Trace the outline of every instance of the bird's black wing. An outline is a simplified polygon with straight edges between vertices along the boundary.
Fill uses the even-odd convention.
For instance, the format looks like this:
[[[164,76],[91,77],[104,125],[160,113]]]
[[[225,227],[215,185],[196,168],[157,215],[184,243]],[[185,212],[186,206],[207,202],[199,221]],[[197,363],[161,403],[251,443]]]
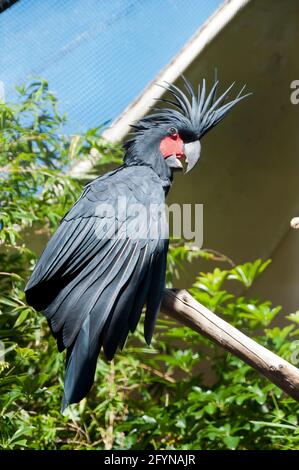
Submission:
[[[139,320],[143,306],[147,304],[144,328],[145,339],[150,343],[164,288],[167,250],[168,249],[167,226],[163,210],[164,200],[164,191],[160,180],[149,167],[122,167],[124,168],[96,180],[86,187],[81,197],[65,217],[58,229],[47,245],[26,287],[26,296],[28,303],[39,310],[43,310],[60,349],[68,348],[65,383],[64,404],[76,402],[84,397],[92,386],[98,353],[102,347],[107,358],[112,359],[118,346],[123,347],[129,331],[134,331]]]

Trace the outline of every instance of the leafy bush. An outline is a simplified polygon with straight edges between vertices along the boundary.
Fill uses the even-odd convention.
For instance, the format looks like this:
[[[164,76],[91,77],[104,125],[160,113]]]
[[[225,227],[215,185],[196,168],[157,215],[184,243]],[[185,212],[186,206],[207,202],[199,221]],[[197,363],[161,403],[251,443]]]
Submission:
[[[129,339],[125,349],[110,364],[99,358],[95,385],[87,398],[77,405],[71,406],[63,416],[60,412],[64,355],[57,352],[55,341],[50,337],[45,320],[25,304],[23,288],[37,256],[29,248],[32,236],[41,236],[55,229],[59,220],[81,191],[81,185],[66,173],[69,163],[97,151],[103,157],[100,163],[119,160],[119,149],[105,143],[99,136],[100,129],[92,129],[84,135],[70,139],[62,134],[65,118],[59,114],[56,100],[44,80],[19,88],[20,98],[16,104],[1,104],[0,119],[0,167],[1,189],[0,218],[0,339],[5,346],[6,353],[0,364],[0,447],[4,449],[232,449],[299,449],[298,404],[240,360],[221,350],[209,341],[188,328],[160,316],[152,346],[147,348],[142,337],[142,324]],[[195,298],[270,349],[289,360],[297,346],[299,314],[289,315],[289,325],[280,328],[272,324],[280,309],[269,302],[249,297],[247,290],[266,268],[269,262],[257,261],[223,269],[223,261],[212,272],[199,274],[192,288]],[[198,251],[188,245],[172,244],[169,254],[168,284],[172,284],[178,266],[184,266],[198,256],[219,259],[210,251]],[[234,295],[236,283],[242,287],[244,295]]]

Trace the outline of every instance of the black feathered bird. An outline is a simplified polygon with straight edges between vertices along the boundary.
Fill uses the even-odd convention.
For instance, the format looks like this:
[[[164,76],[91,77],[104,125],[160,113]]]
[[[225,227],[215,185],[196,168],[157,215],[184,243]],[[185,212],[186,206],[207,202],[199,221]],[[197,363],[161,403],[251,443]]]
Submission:
[[[165,85],[170,98],[159,100],[168,106],[158,109],[132,126],[134,130],[130,139],[125,144],[124,162],[122,166],[86,185],[80,198],[66,215],[38,261],[25,290],[28,304],[44,312],[57,343],[59,351],[67,350],[63,408],[84,398],[93,384],[98,354],[102,348],[107,359],[112,360],[118,347],[122,348],[129,332],[135,330],[145,304],[144,336],[148,345],[151,340],[164,289],[167,251],[168,247],[167,223],[160,208],[171,185],[174,169],[183,169],[181,161],[185,159],[188,171],[193,168],[200,156],[200,138],[224,118],[228,111],[247,95],[242,95],[243,90],[231,101],[225,102],[233,84],[220,97],[216,96],[218,85],[217,80],[207,95],[204,79],[196,95],[187,79],[183,79],[186,93],[170,83]]]

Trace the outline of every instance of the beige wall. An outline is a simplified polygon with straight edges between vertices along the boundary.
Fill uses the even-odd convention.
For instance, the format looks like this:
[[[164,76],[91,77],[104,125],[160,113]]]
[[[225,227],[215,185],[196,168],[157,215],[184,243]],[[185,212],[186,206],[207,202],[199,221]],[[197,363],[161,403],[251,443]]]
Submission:
[[[200,202],[204,204],[204,246],[224,252],[237,262],[252,260],[258,257],[266,258],[271,257],[273,262],[267,273],[257,284],[254,291],[262,296],[270,297],[276,303],[282,304],[289,312],[299,308],[299,233],[289,229],[289,222],[292,217],[299,214],[299,105],[295,106],[290,103],[290,81],[299,78],[299,0],[253,0],[226,28],[201,55],[186,72],[186,76],[195,84],[204,76],[213,79],[214,67],[217,66],[219,77],[225,86],[236,79],[238,87],[245,83],[254,94],[236,108],[227,119],[202,140],[203,151],[201,161],[195,170],[186,176],[178,174],[168,202]],[[199,268],[206,267],[201,261]],[[189,273],[189,283],[192,277]]]

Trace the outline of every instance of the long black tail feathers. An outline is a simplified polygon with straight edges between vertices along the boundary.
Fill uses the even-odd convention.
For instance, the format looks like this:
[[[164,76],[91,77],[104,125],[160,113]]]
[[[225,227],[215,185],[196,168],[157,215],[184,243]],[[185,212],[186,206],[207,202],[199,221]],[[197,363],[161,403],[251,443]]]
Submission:
[[[66,367],[64,383],[64,395],[63,395],[61,411],[63,412],[70,404],[77,403],[85,397],[93,385],[96,368],[97,360],[100,348],[97,346],[92,349],[90,347],[90,317],[88,315],[73,345],[67,350]]]

